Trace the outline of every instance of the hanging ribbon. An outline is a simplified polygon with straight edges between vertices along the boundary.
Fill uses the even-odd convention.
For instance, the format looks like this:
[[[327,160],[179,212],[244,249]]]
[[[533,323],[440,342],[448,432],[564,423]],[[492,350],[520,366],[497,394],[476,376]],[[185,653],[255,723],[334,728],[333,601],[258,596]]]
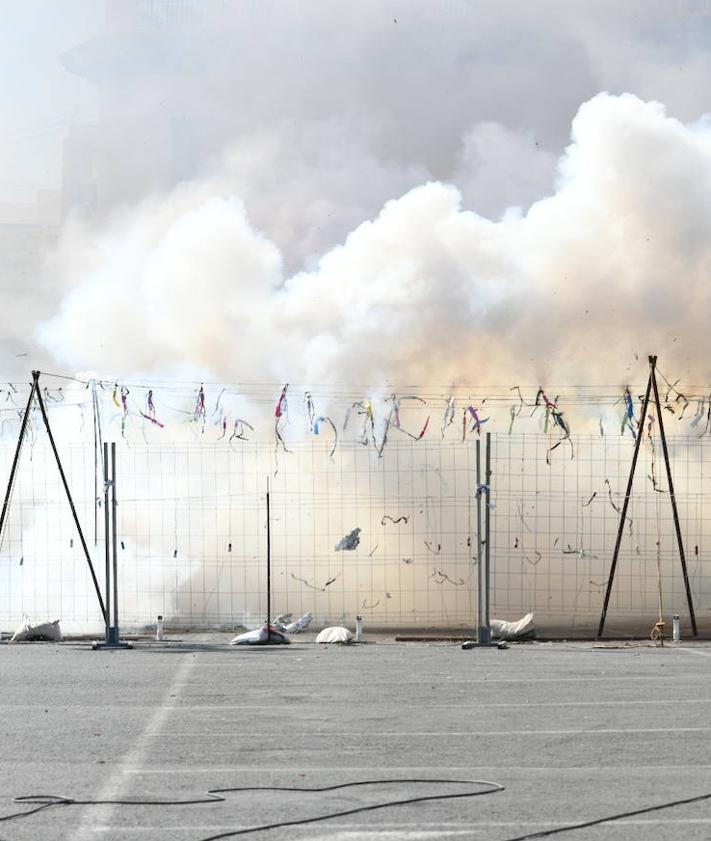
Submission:
[[[513,405],[510,409],[510,420],[508,434],[512,434],[513,427],[515,421],[521,413],[524,405],[527,405],[524,400],[519,386],[516,385],[509,390],[512,391],[517,391],[519,400],[518,406]]]
[[[569,442],[571,449],[571,459],[574,459],[574,450],[572,441],[570,437],[570,428],[563,416],[564,413],[557,409],[553,403],[547,403],[546,412],[552,416],[555,426],[559,427],[563,434],[561,438],[554,444],[550,447],[546,453],[546,463],[550,465],[550,454],[566,441]]]
[[[443,439],[446,428],[453,423],[455,415],[455,398],[451,395],[447,401],[441,428],[441,435]]]
[[[153,391],[149,389],[146,402],[146,410],[140,412],[142,417],[160,428],[164,428],[165,425],[156,418],[156,410],[153,398]]]
[[[192,417],[193,422],[198,422],[202,421],[202,428],[201,430],[204,434],[206,418],[206,408],[204,386],[201,384],[197,395]]]
[[[232,434],[229,440],[231,442],[235,438],[246,441],[249,440],[244,433],[245,427],[251,431],[254,431],[253,426],[243,419],[235,419],[234,426]]]
[[[309,392],[305,392],[304,399],[308,422],[309,429],[312,429],[314,425],[315,412],[315,408],[311,393]]]
[[[288,388],[288,382],[283,387],[275,409],[275,423],[274,427],[275,435],[275,454],[280,445],[285,452],[289,452],[282,436],[280,429],[280,422],[283,416],[288,423],[288,404],[286,395]]]
[[[288,406],[287,397],[288,383],[283,386],[283,387],[275,409],[275,416],[278,420],[283,416],[288,414]]]
[[[625,406],[625,411],[622,419],[621,428],[621,434],[624,434],[626,428],[629,428],[634,440],[636,438],[636,434],[634,426],[635,422],[633,400],[628,386],[623,395]]]
[[[399,397],[394,394],[385,402],[392,402],[391,410],[388,416],[380,447],[378,449],[378,455],[381,457],[387,440],[389,430],[391,425],[400,432],[415,440],[420,440],[424,435],[429,423],[430,417],[428,416],[420,433],[416,435],[401,426],[400,415],[400,409],[402,401],[416,401],[426,405],[426,400],[415,395],[406,395]]]
[[[338,442],[338,436],[335,424],[333,422],[330,417],[324,416],[319,416],[314,419],[312,427],[313,434],[318,435],[320,434],[320,426],[323,422],[329,424],[334,434],[334,441],[333,446],[329,454],[329,458],[333,461],[333,456],[336,450]]]
[[[472,424],[469,430],[470,433],[476,431],[477,435],[480,435],[481,426],[491,418],[480,418],[478,410],[474,406],[470,405],[463,412],[462,435],[462,444],[466,440],[467,430],[467,414],[471,415]]]

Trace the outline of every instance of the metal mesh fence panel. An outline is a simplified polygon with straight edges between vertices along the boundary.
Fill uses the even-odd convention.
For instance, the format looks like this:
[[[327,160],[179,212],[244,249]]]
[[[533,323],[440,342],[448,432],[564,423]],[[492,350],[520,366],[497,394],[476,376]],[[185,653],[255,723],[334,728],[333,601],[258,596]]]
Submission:
[[[119,618],[125,626],[146,626],[161,613],[169,623],[192,627],[258,625],[266,614],[266,486],[271,486],[272,615],[313,613],[315,624],[351,622],[360,614],[370,627],[468,631],[476,626],[476,487],[473,438],[466,442],[431,439],[389,443],[380,458],[374,448],[345,442],[331,455],[331,443],[312,441],[276,451],[272,443],[118,443]],[[576,436],[552,451],[557,435],[492,434],[491,615],[512,620],[533,610],[539,630],[566,635],[594,633],[599,620],[633,447],[632,437]],[[8,630],[25,615],[37,620],[60,618],[66,628],[99,628],[101,618],[93,586],[50,449],[39,433],[23,452],[0,549],[0,624]],[[608,633],[646,632],[656,619],[660,587],[664,614],[688,615],[668,489],[658,446],[644,438],[608,614]],[[706,439],[671,438],[669,443],[690,581],[700,629],[708,630],[710,583],[704,560],[711,544],[706,506],[711,478],[710,449]],[[101,586],[104,566],[102,497],[101,470],[90,445],[59,446],[65,468]],[[0,450],[1,475],[8,476],[13,449]]]

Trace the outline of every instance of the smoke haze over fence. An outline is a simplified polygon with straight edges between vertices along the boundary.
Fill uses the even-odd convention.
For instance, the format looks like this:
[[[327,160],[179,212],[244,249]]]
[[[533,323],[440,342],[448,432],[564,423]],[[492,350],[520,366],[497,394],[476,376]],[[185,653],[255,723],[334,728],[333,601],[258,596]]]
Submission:
[[[409,476],[420,495],[451,523],[410,523],[414,547],[356,567],[319,595],[322,619],[337,619],[379,599],[396,621],[467,622],[471,604],[470,449],[481,419],[510,448],[517,434],[546,433],[524,471],[525,444],[500,464],[511,489],[499,556],[512,600],[499,602],[500,609],[566,609],[595,613],[616,513],[606,479],[620,486],[639,413],[638,390],[651,352],[679,392],[665,383],[665,420],[697,442],[711,430],[711,374],[707,352],[711,209],[711,14],[697,2],[568,3],[382,2],[175,0],[27,0],[9,4],[0,42],[8,65],[0,114],[0,283],[3,288],[0,429],[9,440],[18,429],[18,414],[30,368],[80,376],[77,382],[43,376],[52,423],[61,441],[85,441],[73,456],[86,516],[94,514],[92,417],[131,461],[142,448],[159,462],[166,443],[177,465],[189,451],[212,443],[241,476],[243,452],[261,452],[253,477],[251,538],[241,546],[201,493],[219,471],[210,463],[188,464],[176,484],[154,467],[167,490],[155,500],[140,486],[123,527],[133,540],[134,620],[158,608],[175,616],[260,618],[261,478],[268,473],[312,483],[313,499],[299,499],[284,557],[300,552],[298,576],[283,593],[306,609],[317,573],[330,580],[333,545],[356,526],[383,531],[379,475],[396,486],[389,499],[405,502],[398,454],[433,461]],[[62,519],[40,447],[31,453],[22,506],[3,549],[7,617],[16,615],[26,595],[84,600],[75,614],[87,622],[93,605],[84,592],[72,534]],[[697,592],[704,597],[705,448],[679,444],[694,542]],[[629,543],[628,609],[643,608],[631,592],[662,522],[647,475],[639,502],[645,520]],[[540,469],[556,504],[527,511],[538,541],[522,541],[518,507],[531,489],[518,479]],[[198,499],[201,509],[176,555],[177,520]],[[314,467],[285,450],[308,439],[327,464]],[[452,495],[439,462],[450,455],[466,479]],[[222,590],[239,550],[251,583]],[[586,472],[564,424],[576,435],[594,433]],[[275,407],[286,382],[291,413],[275,426]],[[359,487],[360,507],[344,518],[350,480]],[[335,476],[340,502],[321,505],[321,494]],[[666,535],[663,576],[673,583],[673,552]],[[320,525],[309,547],[300,530],[310,515]],[[343,483],[338,474],[351,456],[362,472]],[[435,546],[445,547],[450,563],[429,568]],[[623,425],[626,385],[635,423]],[[43,434],[34,415],[27,444]],[[654,463],[653,437],[647,436],[644,453]],[[562,528],[545,531],[553,509]],[[178,499],[180,481],[198,487]],[[563,383],[557,415],[548,409]],[[150,581],[157,563],[169,573]]]

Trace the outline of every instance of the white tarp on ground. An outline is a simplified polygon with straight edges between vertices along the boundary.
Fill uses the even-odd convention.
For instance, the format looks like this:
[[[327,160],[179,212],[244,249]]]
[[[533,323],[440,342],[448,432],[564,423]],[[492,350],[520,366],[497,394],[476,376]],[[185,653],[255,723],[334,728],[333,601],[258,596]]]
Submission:
[[[14,643],[24,641],[62,641],[62,636],[59,620],[32,625],[31,621],[27,617],[23,617],[23,621],[17,628],[9,642]]]
[[[527,638],[531,638],[535,636],[534,617],[534,613],[528,613],[522,618],[515,622],[494,619],[490,620],[490,625],[492,636],[503,640],[510,641]]]
[[[254,645],[277,644],[289,644],[290,640],[283,631],[273,625],[269,626],[265,625],[261,627],[244,633],[237,636],[231,640],[230,645]]]

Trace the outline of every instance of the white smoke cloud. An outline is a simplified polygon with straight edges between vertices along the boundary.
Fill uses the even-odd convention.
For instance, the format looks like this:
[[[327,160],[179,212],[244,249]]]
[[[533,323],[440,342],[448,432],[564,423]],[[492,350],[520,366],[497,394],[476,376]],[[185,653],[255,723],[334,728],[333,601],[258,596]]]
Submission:
[[[602,94],[582,105],[572,125],[572,142],[559,163],[556,190],[524,211],[514,209],[495,222],[463,207],[457,187],[428,181],[387,202],[375,218],[361,223],[337,246],[326,251],[312,268],[289,276],[277,245],[253,225],[250,202],[263,220],[267,214],[257,198],[229,195],[235,179],[227,164],[223,185],[218,174],[116,214],[98,231],[76,224],[66,234],[51,265],[67,292],[58,315],[40,327],[40,339],[64,365],[110,371],[123,377],[138,370],[157,374],[188,367],[230,380],[381,383],[386,379],[427,384],[556,379],[571,382],[622,380],[634,353],[659,352],[667,365],[709,375],[701,354],[706,330],[709,205],[707,200],[711,169],[711,132],[704,121],[686,125],[666,115],[662,106],[633,97]],[[471,134],[463,152],[465,159],[477,145]]]

